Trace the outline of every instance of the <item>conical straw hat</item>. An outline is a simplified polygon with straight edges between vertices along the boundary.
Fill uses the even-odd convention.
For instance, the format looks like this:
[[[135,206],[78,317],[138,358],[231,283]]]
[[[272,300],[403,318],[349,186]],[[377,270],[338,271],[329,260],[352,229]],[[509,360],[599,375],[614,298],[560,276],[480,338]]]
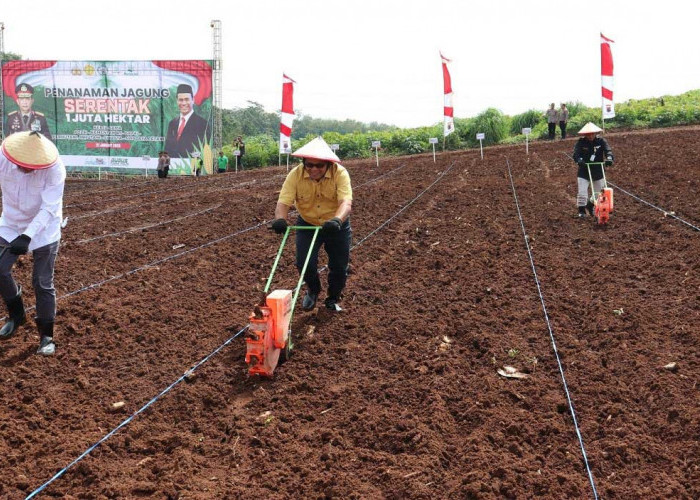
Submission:
[[[316,159],[325,161],[336,162],[340,161],[339,157],[333,152],[321,136],[319,136],[302,147],[292,154],[292,156],[303,158]]]
[[[32,131],[25,131],[12,134],[5,138],[2,144],[2,150],[6,157],[13,163],[19,166],[30,169],[43,169],[52,166],[58,158],[58,151],[55,145],[48,139],[38,132]]]
[[[577,133],[580,135],[591,134],[595,134],[603,131],[602,130],[602,129],[597,126],[593,123],[589,122],[584,125],[584,127]]]

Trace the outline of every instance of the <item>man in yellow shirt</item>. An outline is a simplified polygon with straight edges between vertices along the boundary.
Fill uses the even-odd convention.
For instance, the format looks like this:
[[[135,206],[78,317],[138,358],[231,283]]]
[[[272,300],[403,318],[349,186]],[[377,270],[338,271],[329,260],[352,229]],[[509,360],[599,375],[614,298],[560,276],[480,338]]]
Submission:
[[[338,163],[339,159],[320,135],[291,155],[302,158],[303,163],[289,172],[281,190],[275,211],[275,218],[271,227],[279,235],[287,230],[287,219],[291,206],[295,205],[299,215],[295,225],[304,226],[322,226],[312,251],[304,278],[307,290],[302,302],[302,308],[308,311],[314,308],[321,289],[321,283],[318,272],[318,252],[322,244],[328,255],[328,291],[324,306],[333,311],[340,311],[339,302],[346,283],[352,233],[349,218],[352,206],[352,189],[349,175],[346,169]],[[313,237],[313,231],[300,230],[296,232],[296,265],[301,273]]]

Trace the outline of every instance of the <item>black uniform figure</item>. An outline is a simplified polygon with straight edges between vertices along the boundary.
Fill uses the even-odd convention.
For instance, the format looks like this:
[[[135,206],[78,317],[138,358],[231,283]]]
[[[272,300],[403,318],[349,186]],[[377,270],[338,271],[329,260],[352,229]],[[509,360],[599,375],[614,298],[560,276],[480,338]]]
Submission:
[[[180,115],[169,122],[164,149],[174,158],[187,157],[193,152],[198,150],[200,143],[210,142],[208,122],[203,118],[196,114],[193,109],[193,95],[192,86],[185,84],[180,84],[177,89],[177,98]]]
[[[26,83],[22,83],[17,86],[15,90],[17,97],[17,104],[20,109],[7,114],[4,131],[6,136],[23,131],[35,131],[39,132],[50,140],[53,140],[49,130],[48,124],[44,114],[32,109],[34,101],[33,96],[34,90],[32,86]]]
[[[604,187],[602,162],[607,166],[612,166],[614,159],[613,153],[608,143],[605,139],[597,136],[601,129],[589,122],[578,133],[583,136],[576,142],[573,153],[573,158],[578,166],[578,190],[577,201],[579,217],[585,216],[585,210],[588,210],[589,214],[593,216],[593,204],[588,198],[588,187],[591,178],[593,182],[593,191],[597,193]]]

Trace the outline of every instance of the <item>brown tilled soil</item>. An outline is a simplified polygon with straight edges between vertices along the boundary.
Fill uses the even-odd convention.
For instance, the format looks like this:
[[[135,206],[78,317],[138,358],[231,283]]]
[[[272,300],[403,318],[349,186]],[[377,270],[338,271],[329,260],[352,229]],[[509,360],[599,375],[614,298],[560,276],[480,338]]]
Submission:
[[[508,174],[508,159],[544,300],[597,492],[601,498],[690,499],[700,498],[700,414],[697,382],[700,366],[700,233],[617,190],[611,223],[605,227],[575,217],[575,166],[562,154],[572,152],[573,140],[533,144],[528,158],[522,146],[486,148],[484,162],[474,151],[421,156],[347,163],[354,185],[352,272],[340,313],[297,311],[293,327],[297,347],[291,361],[279,366],[272,381],[247,377],[242,334],[223,345],[244,327],[271,268],[280,239],[262,224],[271,217],[285,170],[276,168],[206,178],[116,182],[68,182],[65,199],[67,222],[56,272],[58,296],[57,353],[52,359],[34,355],[38,340],[32,320],[0,348],[0,498],[27,497],[151,401],[148,406],[47,486],[38,496],[81,499],[126,498],[484,498],[594,498],[529,258]],[[698,226],[700,222],[700,130],[609,135],[618,162],[607,173],[614,184]],[[283,257],[273,288],[290,288],[296,281],[291,245]],[[32,306],[31,257],[23,257],[14,272]],[[506,364],[530,376],[510,380],[496,374]],[[182,374],[211,354],[185,381]]]

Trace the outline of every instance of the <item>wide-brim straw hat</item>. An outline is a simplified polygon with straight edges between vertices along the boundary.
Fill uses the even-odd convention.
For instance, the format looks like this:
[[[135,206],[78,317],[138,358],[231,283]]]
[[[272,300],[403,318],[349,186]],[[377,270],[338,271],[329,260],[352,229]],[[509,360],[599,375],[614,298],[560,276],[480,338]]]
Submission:
[[[338,156],[333,152],[321,136],[319,136],[302,147],[292,154],[292,156],[303,158],[315,159],[324,161],[335,162],[339,162],[340,160]]]
[[[602,129],[597,126],[593,123],[588,121],[578,133],[580,135],[592,134],[596,134],[602,132]]]
[[[54,164],[58,158],[58,151],[54,143],[38,132],[34,131],[25,131],[12,134],[5,138],[2,144],[2,150],[6,157],[13,163],[21,167],[35,170],[48,168]]]

